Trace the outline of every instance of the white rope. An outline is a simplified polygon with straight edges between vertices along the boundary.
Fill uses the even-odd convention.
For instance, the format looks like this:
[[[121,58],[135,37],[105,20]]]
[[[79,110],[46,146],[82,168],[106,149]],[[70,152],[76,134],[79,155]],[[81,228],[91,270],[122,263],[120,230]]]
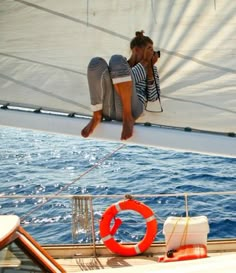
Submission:
[[[60,196],[56,195],[63,191],[65,187],[67,188],[68,187],[79,180],[85,174],[83,174],[78,178],[74,180],[73,181],[73,182],[66,186],[61,189],[58,193],[54,194],[44,195],[8,195],[0,194],[0,199],[2,198],[3,199],[7,198],[12,199],[27,199],[36,198],[55,199],[53,198],[62,199],[68,199],[72,198],[76,196],[84,197],[97,198],[111,198],[109,199],[119,198],[123,199],[125,195],[118,194],[120,195],[62,195]],[[220,191],[222,192],[195,192],[177,193],[173,193],[167,194],[169,193],[163,194],[142,194],[132,195],[133,198],[146,198],[167,197],[177,197],[194,196],[198,196],[219,195],[236,195],[236,191],[228,191],[224,192]],[[92,169],[93,169],[99,165],[93,166]],[[86,175],[88,172],[90,171],[86,171]]]

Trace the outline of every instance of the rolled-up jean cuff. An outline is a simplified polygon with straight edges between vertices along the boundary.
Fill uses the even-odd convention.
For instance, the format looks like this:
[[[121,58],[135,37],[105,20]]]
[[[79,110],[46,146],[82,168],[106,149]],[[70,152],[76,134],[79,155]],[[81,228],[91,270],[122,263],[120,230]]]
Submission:
[[[132,81],[132,79],[130,75],[128,76],[116,78],[113,78],[112,80],[113,84],[115,84],[125,82]]]
[[[103,105],[101,104],[95,104],[97,105],[92,105],[90,106],[92,111],[95,112],[101,110],[102,110]]]

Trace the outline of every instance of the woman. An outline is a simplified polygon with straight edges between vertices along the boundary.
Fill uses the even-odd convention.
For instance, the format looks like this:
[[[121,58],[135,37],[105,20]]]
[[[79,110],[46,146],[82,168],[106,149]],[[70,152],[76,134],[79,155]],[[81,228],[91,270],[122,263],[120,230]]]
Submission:
[[[116,55],[112,56],[109,62],[109,67],[104,59],[96,57],[91,60],[88,66],[88,81],[90,93],[91,104],[91,108],[93,112],[93,116],[91,120],[81,132],[83,137],[88,137],[93,131],[97,125],[101,122],[102,118],[123,121],[123,127],[121,135],[121,140],[125,140],[131,137],[133,133],[133,128],[135,121],[143,112],[148,101],[154,101],[158,99],[160,91],[159,84],[159,78],[157,68],[153,66],[158,61],[158,56],[153,49],[153,42],[148,36],[144,36],[142,31],[140,32],[136,32],[136,36],[130,41],[130,46],[132,54],[128,62],[122,55]]]

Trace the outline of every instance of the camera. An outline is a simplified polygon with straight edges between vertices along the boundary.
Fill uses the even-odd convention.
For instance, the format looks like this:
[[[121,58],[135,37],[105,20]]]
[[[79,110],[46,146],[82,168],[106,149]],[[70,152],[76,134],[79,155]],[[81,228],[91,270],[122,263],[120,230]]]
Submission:
[[[159,59],[161,55],[160,50],[158,51],[154,51],[154,56],[156,53]]]

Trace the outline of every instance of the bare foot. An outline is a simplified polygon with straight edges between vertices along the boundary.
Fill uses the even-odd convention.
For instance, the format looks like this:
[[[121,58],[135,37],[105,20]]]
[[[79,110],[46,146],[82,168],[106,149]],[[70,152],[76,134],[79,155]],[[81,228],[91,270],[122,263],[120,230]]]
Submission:
[[[126,140],[131,137],[132,137],[133,133],[133,128],[135,120],[132,118],[128,118],[130,119],[124,119],[123,122],[123,127],[121,135],[121,140]]]
[[[94,112],[93,116],[90,122],[82,129],[81,134],[82,136],[86,138],[87,137],[93,132],[96,126],[100,123],[102,118],[102,114],[101,111],[96,111],[98,112]]]

